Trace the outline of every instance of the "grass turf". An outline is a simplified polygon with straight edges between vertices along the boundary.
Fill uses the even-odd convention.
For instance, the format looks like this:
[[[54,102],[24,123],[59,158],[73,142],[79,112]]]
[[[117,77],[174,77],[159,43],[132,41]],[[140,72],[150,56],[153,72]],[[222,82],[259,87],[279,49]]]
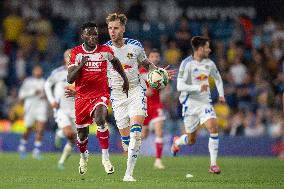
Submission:
[[[79,154],[73,154],[67,162],[63,171],[57,169],[56,164],[60,154],[44,154],[44,159],[39,161],[32,159],[31,155],[24,160],[20,160],[17,153],[0,153],[0,189],[11,189],[15,188],[20,189],[24,188],[29,189],[67,189],[80,188],[85,189],[89,188],[120,189],[136,188],[147,189],[159,189],[208,188],[212,189],[217,188],[284,188],[284,161],[273,158],[223,157],[219,158],[219,164],[223,172],[219,175],[208,174],[208,167],[209,157],[201,157],[197,156],[189,157],[165,157],[163,160],[166,166],[166,170],[155,170],[153,167],[154,157],[139,157],[134,173],[137,182],[127,183],[122,182],[126,164],[126,157],[119,155],[111,155],[112,162],[115,167],[115,174],[111,175],[106,174],[101,164],[101,157],[98,155],[91,155],[89,159],[88,170],[87,174],[83,177],[79,175],[78,168]],[[188,173],[193,175],[193,178],[185,178]]]

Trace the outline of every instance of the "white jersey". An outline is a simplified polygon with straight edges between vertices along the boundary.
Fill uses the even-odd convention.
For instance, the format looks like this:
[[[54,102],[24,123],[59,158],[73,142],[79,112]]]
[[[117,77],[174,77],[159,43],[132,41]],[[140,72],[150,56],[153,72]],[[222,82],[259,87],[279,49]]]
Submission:
[[[27,77],[23,82],[22,86],[20,87],[19,94],[19,98],[24,100],[24,106],[25,112],[32,109],[42,108],[46,109],[47,107],[47,102],[45,98],[44,91],[44,85],[45,81],[43,78]]]
[[[182,61],[179,70],[177,82],[177,90],[181,92],[180,99],[180,103],[184,104],[188,101],[196,101],[204,103],[212,103],[210,92],[210,90],[201,92],[201,85],[205,84],[209,85],[208,79],[211,75],[215,81],[216,86],[219,94],[219,96],[224,96],[224,92],[222,79],[213,61],[209,59],[204,59],[200,62],[196,60],[194,60],[192,56],[190,56]]]
[[[74,98],[70,97],[69,98],[65,97],[65,88],[68,86],[67,79],[68,70],[63,66],[60,67],[55,69],[48,78],[45,84],[45,91],[49,102],[52,103],[57,102],[59,105],[59,109],[72,117],[75,117],[75,109]]]
[[[105,44],[111,47],[114,53],[115,57],[117,57],[120,61],[125,72],[129,82],[129,86],[130,90],[136,87],[137,86],[141,85],[145,88],[146,87],[144,81],[140,77],[138,67],[140,62],[142,62],[147,59],[144,49],[141,44],[141,43],[136,40],[125,38],[124,39],[124,44],[125,45],[120,48],[115,47],[112,43],[112,41],[109,41]],[[113,69],[112,65],[110,63],[108,67],[108,72],[109,84],[112,90],[112,93],[122,93],[122,90],[123,80],[119,73]]]

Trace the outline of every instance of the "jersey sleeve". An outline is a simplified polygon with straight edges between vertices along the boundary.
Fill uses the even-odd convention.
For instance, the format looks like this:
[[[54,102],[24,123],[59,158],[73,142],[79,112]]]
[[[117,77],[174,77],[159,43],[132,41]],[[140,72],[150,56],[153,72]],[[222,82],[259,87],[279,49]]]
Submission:
[[[80,61],[81,61],[82,56],[77,56],[80,54],[77,54],[76,50],[74,47],[71,51],[71,55],[70,60],[68,66],[68,68],[75,66],[78,66]]]
[[[138,47],[138,51],[137,49],[138,53],[137,58],[139,62],[142,62],[146,60],[147,58],[144,48]]]
[[[190,63],[188,62],[183,61],[180,66],[177,81],[177,90],[181,92],[185,91],[186,92],[200,92],[200,86],[198,85],[188,84],[187,82],[190,78],[191,71],[190,68]]]
[[[219,96],[224,97],[224,92],[222,79],[220,74],[215,64],[212,61],[212,66],[210,72],[210,74],[214,79],[219,95]]]
[[[52,73],[48,78],[45,83],[44,87],[45,93],[49,102],[52,103],[56,102],[55,98],[53,94],[52,89],[53,86],[56,82],[56,75]]]
[[[29,80],[27,79],[25,80],[24,81],[21,87],[20,86],[19,94],[19,98],[22,99],[26,99],[26,98],[34,96],[36,91],[35,90],[33,87],[29,86]]]
[[[106,59],[109,61],[113,60],[114,56],[114,53],[112,49],[108,46],[105,47],[107,47],[106,50]]]

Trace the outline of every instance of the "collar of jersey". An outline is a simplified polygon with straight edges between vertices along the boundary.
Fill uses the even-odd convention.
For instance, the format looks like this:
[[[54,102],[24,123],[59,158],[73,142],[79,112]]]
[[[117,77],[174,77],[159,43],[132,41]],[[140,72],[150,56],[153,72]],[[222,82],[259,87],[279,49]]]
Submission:
[[[83,43],[84,44],[83,42],[82,47],[83,51],[85,51],[87,53],[92,53],[96,51],[97,47],[97,44],[96,47],[95,49],[91,51],[87,51],[84,47]]]

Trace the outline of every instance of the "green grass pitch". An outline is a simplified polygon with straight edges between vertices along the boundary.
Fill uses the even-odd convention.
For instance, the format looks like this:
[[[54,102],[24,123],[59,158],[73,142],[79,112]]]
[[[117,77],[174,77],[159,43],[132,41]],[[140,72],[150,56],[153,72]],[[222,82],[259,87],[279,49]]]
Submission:
[[[126,164],[126,157],[119,155],[111,155],[112,162],[115,167],[115,174],[111,175],[106,174],[101,164],[101,157],[98,155],[91,155],[89,161],[87,174],[83,177],[79,175],[78,168],[79,154],[73,154],[67,162],[65,170],[61,171],[57,169],[56,164],[60,154],[44,154],[44,159],[39,161],[32,159],[30,154],[26,160],[20,160],[17,153],[0,153],[0,189],[45,189],[69,189],[78,188],[85,189],[89,188],[118,189],[126,189],[131,188],[140,189],[157,189],[208,188],[212,189],[235,188],[271,188],[275,189],[280,188],[284,188],[284,162],[275,158],[219,157],[219,163],[223,172],[219,175],[213,175],[208,173],[208,167],[209,157],[190,156],[171,157],[166,157],[163,159],[166,166],[166,170],[154,170],[153,165],[154,157],[139,157],[135,170],[134,175],[138,182],[133,183],[126,183],[122,182]],[[193,178],[185,178],[188,173],[193,175]]]

